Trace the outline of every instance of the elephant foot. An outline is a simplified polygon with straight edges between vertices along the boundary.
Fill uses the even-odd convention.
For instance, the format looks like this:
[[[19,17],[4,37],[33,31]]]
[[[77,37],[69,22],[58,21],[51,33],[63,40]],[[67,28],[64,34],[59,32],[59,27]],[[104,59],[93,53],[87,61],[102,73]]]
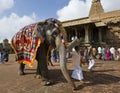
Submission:
[[[18,73],[20,76],[25,75],[25,73],[21,71],[18,72]]]
[[[43,80],[42,85],[47,86],[53,85],[54,84],[53,81],[47,80],[48,81],[44,81]]]
[[[54,83],[50,81],[46,81],[45,84],[45,86],[48,86],[53,84]]]
[[[34,78],[41,79],[41,75],[37,75],[33,77],[36,77]]]

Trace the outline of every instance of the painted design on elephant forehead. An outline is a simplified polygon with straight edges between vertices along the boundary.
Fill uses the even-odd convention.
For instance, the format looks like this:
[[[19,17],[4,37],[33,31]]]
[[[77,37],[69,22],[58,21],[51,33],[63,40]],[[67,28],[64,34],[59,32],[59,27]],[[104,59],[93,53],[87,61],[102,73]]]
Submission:
[[[51,19],[51,20],[54,25],[58,30],[59,28],[59,26],[56,19],[52,18]]]
[[[17,33],[15,35],[12,39],[11,45],[15,52],[17,57],[16,58],[17,62],[20,63],[22,62],[30,66],[32,66],[35,59],[37,48],[38,48],[40,44],[40,40],[37,36],[36,38],[35,32],[35,28],[37,25],[37,23],[33,23],[35,24],[31,24],[27,26],[26,26],[23,28]]]

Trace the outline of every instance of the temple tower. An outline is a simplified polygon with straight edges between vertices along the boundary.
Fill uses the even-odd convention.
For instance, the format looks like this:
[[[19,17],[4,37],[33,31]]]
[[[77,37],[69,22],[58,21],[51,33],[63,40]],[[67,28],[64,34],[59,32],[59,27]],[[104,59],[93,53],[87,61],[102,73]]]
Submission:
[[[89,17],[93,16],[97,14],[97,15],[105,12],[104,11],[104,10],[101,4],[101,0],[92,0],[92,3],[89,14]]]

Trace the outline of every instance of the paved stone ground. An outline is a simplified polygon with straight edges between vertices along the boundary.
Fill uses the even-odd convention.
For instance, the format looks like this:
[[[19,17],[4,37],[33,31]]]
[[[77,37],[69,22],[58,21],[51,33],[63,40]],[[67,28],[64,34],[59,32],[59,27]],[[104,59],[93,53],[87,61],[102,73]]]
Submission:
[[[106,61],[96,60],[96,65],[94,69],[94,72],[88,72],[87,68],[87,64],[83,66],[83,70],[84,76],[86,81],[88,81],[90,82],[86,84],[82,84],[78,81],[74,81],[77,87],[77,91],[73,91],[71,86],[67,83],[62,74],[60,70],[59,63],[54,63],[54,66],[49,66],[49,68],[50,72],[49,72],[51,80],[54,80],[55,82],[56,83],[50,86],[43,86],[42,83],[41,79],[34,78],[36,70],[36,62],[33,68],[26,67],[25,71],[26,73],[27,74],[23,76],[19,76],[17,71],[18,69],[18,65],[15,61],[14,55],[10,55],[10,61],[4,64],[0,64],[0,93],[120,93],[120,61]],[[70,58],[67,63],[67,66],[69,70],[70,75],[73,69],[73,68]]]

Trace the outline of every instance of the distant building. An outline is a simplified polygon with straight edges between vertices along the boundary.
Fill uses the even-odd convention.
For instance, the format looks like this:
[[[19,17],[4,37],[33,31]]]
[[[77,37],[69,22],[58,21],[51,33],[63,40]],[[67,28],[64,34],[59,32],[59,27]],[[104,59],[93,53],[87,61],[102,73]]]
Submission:
[[[81,43],[82,46],[88,46],[93,45],[97,46],[102,45],[109,45],[107,46],[113,45],[117,47],[120,46],[120,10],[117,10],[108,12],[104,12],[104,10],[102,6],[100,1],[102,0],[92,0],[92,3],[88,17],[80,18],[72,20],[64,21],[62,22],[65,29],[66,29],[67,35],[67,41],[69,42],[71,41],[73,37],[78,36],[76,37],[82,38],[83,41]]]

